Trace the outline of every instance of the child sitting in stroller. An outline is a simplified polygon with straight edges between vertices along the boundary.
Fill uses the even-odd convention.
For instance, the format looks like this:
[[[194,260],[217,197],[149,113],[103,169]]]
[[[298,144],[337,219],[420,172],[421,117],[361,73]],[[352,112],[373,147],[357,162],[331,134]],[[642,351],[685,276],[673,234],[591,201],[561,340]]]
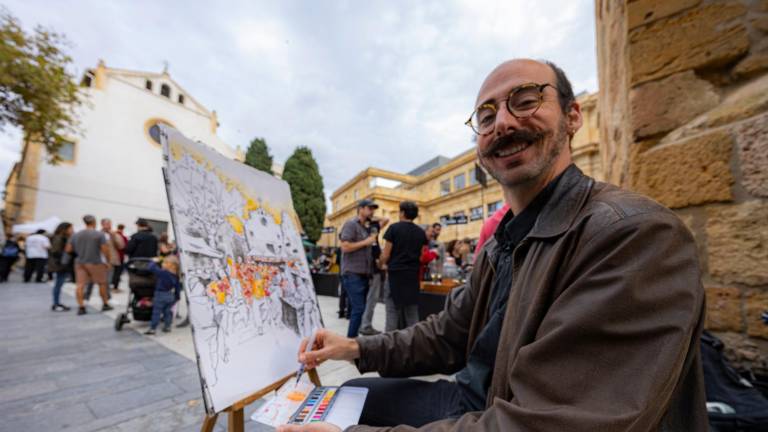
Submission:
[[[175,258],[167,257],[162,262],[162,269],[155,262],[151,262],[148,268],[155,276],[156,281],[153,302],[153,307],[150,328],[144,333],[148,335],[154,335],[162,314],[164,326],[162,332],[171,332],[171,327],[173,315],[171,309],[175,302],[179,300],[181,287],[178,276],[179,263]]]

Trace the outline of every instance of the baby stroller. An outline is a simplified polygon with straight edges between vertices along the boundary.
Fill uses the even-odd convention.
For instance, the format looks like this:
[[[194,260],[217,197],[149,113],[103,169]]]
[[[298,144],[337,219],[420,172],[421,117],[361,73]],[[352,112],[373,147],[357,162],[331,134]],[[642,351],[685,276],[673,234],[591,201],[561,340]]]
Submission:
[[[134,320],[141,321],[150,321],[152,314],[152,300],[154,295],[155,285],[155,275],[147,269],[152,261],[152,258],[133,258],[125,265],[129,276],[129,285],[130,291],[127,304],[126,312],[118,315],[114,325],[116,331],[120,331],[124,324],[130,323],[129,313],[131,313]]]

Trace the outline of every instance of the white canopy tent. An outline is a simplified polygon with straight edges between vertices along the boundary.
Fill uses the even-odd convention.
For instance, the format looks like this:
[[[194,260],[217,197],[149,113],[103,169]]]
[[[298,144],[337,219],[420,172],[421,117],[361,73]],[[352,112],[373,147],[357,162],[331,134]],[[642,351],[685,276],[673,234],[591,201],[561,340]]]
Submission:
[[[17,224],[12,226],[11,234],[31,234],[43,228],[48,233],[52,235],[56,228],[62,221],[59,217],[53,216],[41,221],[36,221],[24,224]]]

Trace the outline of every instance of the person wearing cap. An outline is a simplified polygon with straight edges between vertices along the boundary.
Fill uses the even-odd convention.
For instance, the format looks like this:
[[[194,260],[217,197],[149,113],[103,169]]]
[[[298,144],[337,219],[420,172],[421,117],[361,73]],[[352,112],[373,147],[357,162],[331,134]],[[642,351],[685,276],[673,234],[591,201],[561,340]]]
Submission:
[[[158,241],[148,223],[145,219],[141,218],[136,221],[137,228],[137,232],[133,234],[125,248],[125,254],[132,258],[153,258],[157,256],[158,250]]]
[[[366,298],[368,293],[373,266],[372,245],[377,242],[378,231],[369,233],[367,226],[378,205],[368,198],[358,201],[357,216],[345,222],[339,235],[342,254],[342,285],[348,296],[351,311],[347,337],[357,337],[366,305]]]

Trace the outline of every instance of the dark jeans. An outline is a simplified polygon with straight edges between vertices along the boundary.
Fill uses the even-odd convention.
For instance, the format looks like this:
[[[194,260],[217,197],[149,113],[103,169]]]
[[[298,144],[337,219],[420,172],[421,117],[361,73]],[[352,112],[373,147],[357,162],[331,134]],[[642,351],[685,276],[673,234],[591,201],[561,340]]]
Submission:
[[[35,282],[42,282],[45,271],[45,266],[47,262],[47,258],[27,258],[25,265],[24,274],[24,282],[30,282],[33,272],[35,273]]]
[[[119,286],[122,273],[124,268],[124,264],[119,264],[121,265],[113,265],[112,268],[112,275],[111,282],[112,288],[116,290],[119,289]]]
[[[55,273],[55,281],[53,287],[53,305],[57,305],[60,304],[60,298],[61,290],[63,285],[66,281],[69,275],[69,271],[61,271]]]
[[[174,293],[169,291],[155,291],[153,299],[153,307],[151,321],[150,325],[152,329],[156,329],[160,321],[161,313],[165,328],[170,328],[171,326],[173,316],[172,315],[171,309],[175,301]]]
[[[462,402],[461,391],[456,383],[443,380],[433,382],[404,378],[359,378],[345,382],[343,386],[365,387],[369,389],[359,424],[383,427],[390,427],[402,424],[414,427],[420,427],[428,423],[442,419],[459,417],[466,412]]]
[[[14,263],[18,260],[18,257],[0,257],[0,282],[3,282],[7,281],[12,268]]]
[[[342,276],[342,282],[347,293],[350,307],[350,319],[347,337],[353,338],[358,336],[358,334],[366,304],[366,297],[368,293],[369,285],[369,276],[352,273],[347,273]]]

